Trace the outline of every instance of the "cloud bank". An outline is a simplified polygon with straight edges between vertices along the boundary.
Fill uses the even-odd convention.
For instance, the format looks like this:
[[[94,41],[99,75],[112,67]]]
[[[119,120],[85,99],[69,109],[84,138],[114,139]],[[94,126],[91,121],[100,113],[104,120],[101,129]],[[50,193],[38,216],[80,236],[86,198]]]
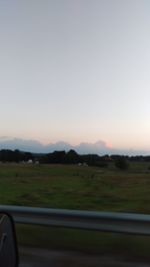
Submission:
[[[82,154],[94,154],[103,155],[107,154],[111,155],[114,154],[135,155],[146,155],[150,154],[149,152],[142,150],[144,151],[138,150],[133,150],[117,149],[109,147],[105,141],[100,140],[94,143],[89,143],[83,142],[76,146],[72,146],[72,145],[63,141],[55,142],[57,143],[52,143],[45,145],[44,145],[38,141],[34,140],[30,140],[18,138],[12,138],[5,136],[2,137],[0,137],[0,150],[3,149],[9,149],[13,150],[18,149],[22,151],[27,151],[35,153],[49,153],[55,151],[65,150],[66,152],[70,150],[70,149],[74,149],[77,153]]]

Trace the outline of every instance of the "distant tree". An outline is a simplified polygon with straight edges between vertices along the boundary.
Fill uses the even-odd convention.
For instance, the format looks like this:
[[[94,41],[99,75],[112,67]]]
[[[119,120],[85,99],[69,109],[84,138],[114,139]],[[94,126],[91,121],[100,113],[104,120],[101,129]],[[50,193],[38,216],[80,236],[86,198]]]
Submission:
[[[61,164],[65,162],[65,160],[66,152],[64,151],[55,151],[52,153],[47,154],[48,163],[61,163]]]
[[[26,161],[30,160],[31,158],[33,161],[33,156],[31,152],[24,152],[23,156],[23,160]]]
[[[115,162],[115,166],[120,169],[123,170],[127,170],[129,167],[129,165],[125,157],[121,156],[117,158]]]
[[[72,148],[66,155],[66,163],[73,164],[75,164],[79,162],[80,160],[79,161],[79,156],[76,152],[76,150],[75,152]]]
[[[2,149],[0,155],[0,161],[5,162],[10,162],[14,161],[14,152],[12,150],[6,149]]]
[[[14,162],[18,162],[22,160],[22,156],[21,158],[22,154],[21,153],[17,148],[14,152],[13,150],[13,160]]]

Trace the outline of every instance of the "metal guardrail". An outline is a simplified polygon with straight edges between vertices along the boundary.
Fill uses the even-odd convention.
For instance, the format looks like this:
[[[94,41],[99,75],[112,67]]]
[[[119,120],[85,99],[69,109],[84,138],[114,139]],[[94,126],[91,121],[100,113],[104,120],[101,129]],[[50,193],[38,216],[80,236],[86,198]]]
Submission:
[[[73,210],[58,209],[38,208],[15,206],[0,205],[0,211],[4,211],[10,213],[13,217],[16,223],[26,224],[30,224],[48,226],[72,228],[88,230],[92,230],[108,232],[122,233],[135,234],[150,235],[150,215],[136,214],[128,213],[106,212],[83,211]]]

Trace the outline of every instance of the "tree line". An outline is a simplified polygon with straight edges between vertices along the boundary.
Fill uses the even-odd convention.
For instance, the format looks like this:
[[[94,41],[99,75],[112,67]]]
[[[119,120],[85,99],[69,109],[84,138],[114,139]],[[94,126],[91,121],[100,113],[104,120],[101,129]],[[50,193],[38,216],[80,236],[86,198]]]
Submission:
[[[127,169],[129,165],[128,164],[129,162],[136,161],[140,162],[141,161],[150,161],[150,156],[127,156],[113,155],[109,156],[109,155],[100,156],[96,154],[91,154],[81,155],[76,152],[77,151],[71,150],[67,152],[65,151],[55,151],[51,153],[43,154],[32,153],[30,152],[25,152],[18,150],[3,149],[1,150],[0,151],[0,162],[16,162],[16,163],[32,161],[34,164],[34,162],[38,162],[42,164],[82,164],[90,166],[107,167],[110,162],[115,162],[116,167],[120,168],[121,169]]]

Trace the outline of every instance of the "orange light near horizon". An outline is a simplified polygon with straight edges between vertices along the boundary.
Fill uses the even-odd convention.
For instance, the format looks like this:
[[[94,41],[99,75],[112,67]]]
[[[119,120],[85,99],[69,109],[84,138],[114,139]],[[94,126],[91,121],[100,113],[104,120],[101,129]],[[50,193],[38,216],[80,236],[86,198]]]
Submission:
[[[106,146],[111,149],[113,148],[112,143],[108,142],[106,142]]]

